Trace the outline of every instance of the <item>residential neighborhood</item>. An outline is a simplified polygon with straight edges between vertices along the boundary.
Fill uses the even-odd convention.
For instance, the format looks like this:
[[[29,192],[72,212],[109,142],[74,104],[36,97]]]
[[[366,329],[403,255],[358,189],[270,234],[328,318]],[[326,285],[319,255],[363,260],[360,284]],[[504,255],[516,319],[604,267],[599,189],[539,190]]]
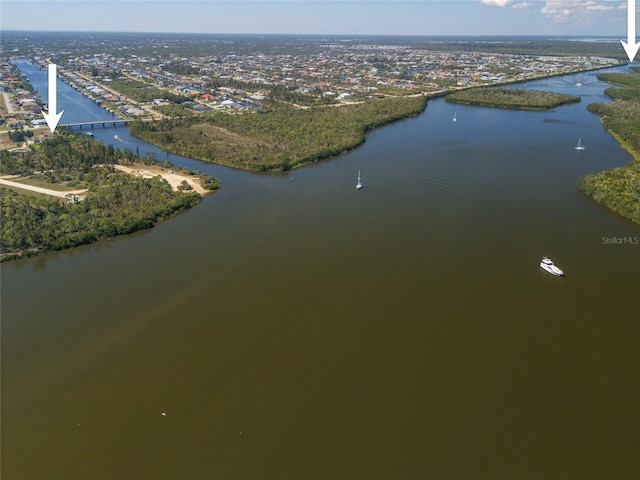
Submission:
[[[145,37],[132,44],[115,37],[108,41],[92,43],[65,44],[58,47],[34,40],[32,44],[16,44],[3,59],[0,85],[4,107],[2,111],[5,127],[43,126],[41,119],[42,102],[24,86],[17,69],[12,67],[10,59],[26,56],[43,69],[55,58],[58,63],[58,74],[71,85],[116,115],[126,118],[159,118],[221,110],[232,113],[245,110],[259,110],[280,101],[302,108],[324,104],[357,103],[380,97],[445,93],[460,88],[508,83],[616,65],[620,60],[599,56],[535,55],[474,51],[452,44],[450,49],[436,50],[412,40],[403,43],[395,39],[386,43],[384,37],[367,40],[348,38],[283,38],[278,44],[272,39],[263,43],[255,40],[248,47],[238,38],[212,37],[210,41],[185,48],[180,37],[155,40]]]

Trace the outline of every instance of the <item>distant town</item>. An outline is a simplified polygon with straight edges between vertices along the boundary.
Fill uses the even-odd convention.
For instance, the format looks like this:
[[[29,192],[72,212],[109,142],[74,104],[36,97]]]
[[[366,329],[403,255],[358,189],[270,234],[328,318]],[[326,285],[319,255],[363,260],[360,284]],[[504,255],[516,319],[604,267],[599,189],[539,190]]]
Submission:
[[[0,89],[1,93],[2,128],[11,130],[23,127],[46,127],[40,111],[44,108],[42,100],[28,87],[11,61],[16,58],[28,58],[43,69],[51,62],[58,63],[58,74],[74,87],[119,117],[149,119],[191,115],[213,111],[238,112],[256,110],[287,104],[300,108],[322,105],[362,103],[378,97],[440,94],[467,87],[495,85],[612,66],[621,63],[619,58],[596,55],[545,55],[477,51],[457,42],[444,43],[446,48],[439,49],[431,43],[420,43],[410,38],[404,43],[395,38],[385,44],[385,37],[363,40],[350,38],[324,37],[269,39],[263,42],[257,37],[211,37],[208,41],[171,37],[135,36],[135,40],[117,35],[91,36],[84,42],[72,35],[67,38],[56,36],[48,42],[45,34],[24,38],[28,33],[14,34],[4,40],[6,50],[2,54]]]

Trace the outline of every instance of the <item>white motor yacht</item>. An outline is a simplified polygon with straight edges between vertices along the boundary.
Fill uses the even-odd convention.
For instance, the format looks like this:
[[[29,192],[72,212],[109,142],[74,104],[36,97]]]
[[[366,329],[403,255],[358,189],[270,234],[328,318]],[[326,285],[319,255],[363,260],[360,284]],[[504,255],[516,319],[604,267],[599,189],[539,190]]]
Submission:
[[[560,268],[556,266],[552,260],[547,257],[543,257],[543,258],[540,264],[541,267],[548,272],[556,276],[564,276],[563,272]]]

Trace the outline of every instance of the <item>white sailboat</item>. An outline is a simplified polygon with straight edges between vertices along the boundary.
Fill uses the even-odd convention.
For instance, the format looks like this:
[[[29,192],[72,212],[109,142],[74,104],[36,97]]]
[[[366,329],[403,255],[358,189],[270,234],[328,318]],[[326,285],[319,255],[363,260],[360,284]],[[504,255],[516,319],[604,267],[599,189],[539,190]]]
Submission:
[[[454,112],[453,122],[456,122],[457,120],[457,112]]]
[[[581,145],[581,138],[580,138],[578,143],[576,147],[574,148],[577,150],[584,150],[585,148],[585,147]]]
[[[358,174],[357,182],[356,186],[356,190],[359,190],[363,188],[363,183],[362,185],[360,171],[359,169]]]

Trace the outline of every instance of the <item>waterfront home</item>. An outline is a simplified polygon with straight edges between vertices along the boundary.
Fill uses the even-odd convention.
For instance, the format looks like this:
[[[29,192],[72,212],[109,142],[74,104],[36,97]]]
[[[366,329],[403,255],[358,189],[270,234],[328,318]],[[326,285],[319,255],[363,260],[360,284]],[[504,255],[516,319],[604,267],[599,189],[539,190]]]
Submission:
[[[28,125],[26,121],[21,119],[11,119],[13,120],[8,120],[6,123],[7,127],[12,128],[17,128]]]

